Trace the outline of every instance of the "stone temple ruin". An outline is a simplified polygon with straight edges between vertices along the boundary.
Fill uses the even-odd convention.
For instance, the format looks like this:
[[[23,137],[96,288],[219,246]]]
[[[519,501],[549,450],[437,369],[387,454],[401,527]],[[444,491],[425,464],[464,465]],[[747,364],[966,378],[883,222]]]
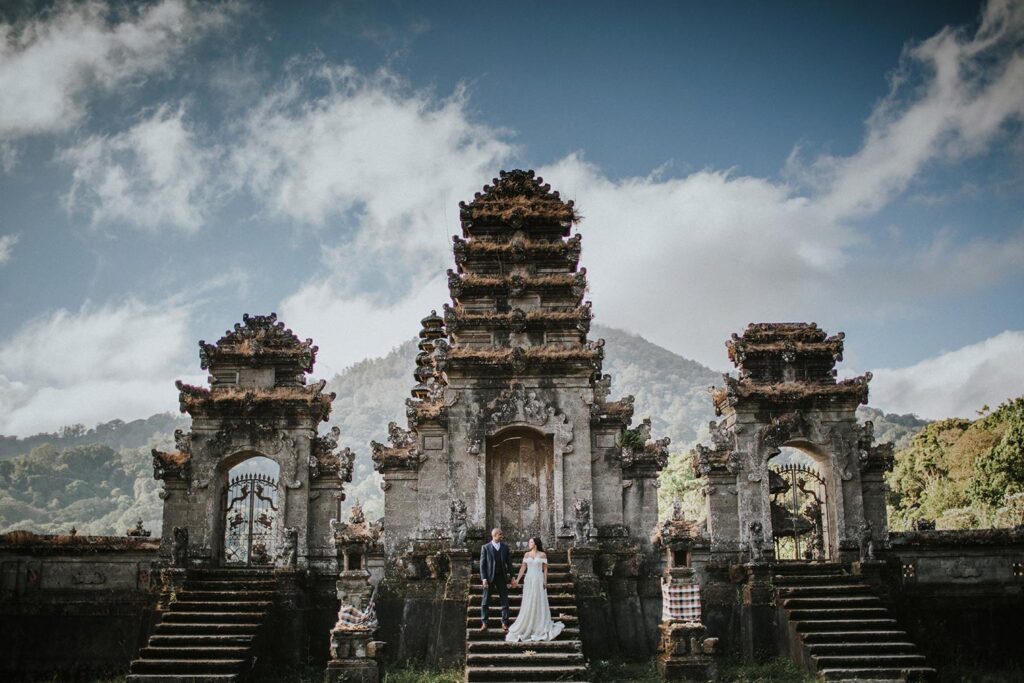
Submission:
[[[358,506],[341,514],[354,458],[336,429],[320,434],[333,400],[323,381],[307,384],[318,349],[270,316],[246,316],[214,344],[200,343],[200,365],[208,374],[208,388],[178,384],[181,411],[192,417],[191,430],[176,433],[174,452],[152,451],[164,506],[161,538],[150,540],[140,528],[122,538],[8,534],[0,538],[0,667],[4,679],[129,666],[131,681],[236,680],[263,666],[326,661],[326,681],[378,682],[384,663],[414,661],[465,668],[467,681],[586,681],[589,659],[656,657],[667,680],[711,680],[723,654],[756,661],[782,655],[824,680],[919,680],[957,659],[1013,660],[1016,619],[1024,602],[1024,530],[889,532],[883,474],[893,466],[892,445],[874,443],[871,424],[858,425],[855,409],[867,401],[870,376],[837,380],[844,340],[808,323],[753,324],[725,344],[738,376],[727,375],[711,397],[718,419],[690,455],[706,501],[702,519],[686,519],[679,504],[658,518],[658,475],[669,459],[669,441],[652,435],[650,419],[633,422],[633,397],[612,398],[612,378],[602,372],[603,341],[588,339],[592,314],[574,207],[530,171],[504,172],[460,209],[462,235],[453,237],[454,268],[447,272],[451,302],[423,319],[405,426],[389,424],[386,442],[369,444],[384,493],[384,519],[368,521]],[[531,536],[542,537],[550,553],[549,595],[554,615],[567,626],[558,640],[537,645],[505,644],[497,628],[484,635],[475,629],[481,593],[474,560],[491,527],[499,526],[517,549]],[[60,641],[60,648],[37,648],[42,641]]]

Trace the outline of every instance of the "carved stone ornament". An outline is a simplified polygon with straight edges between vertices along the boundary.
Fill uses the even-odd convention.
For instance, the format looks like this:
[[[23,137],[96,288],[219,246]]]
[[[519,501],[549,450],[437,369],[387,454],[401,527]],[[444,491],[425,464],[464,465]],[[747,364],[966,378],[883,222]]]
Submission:
[[[536,504],[539,500],[539,487],[529,479],[524,477],[516,477],[505,482],[502,488],[502,499],[514,509],[525,509]]]
[[[503,390],[482,408],[477,403],[472,406],[468,424],[467,450],[471,454],[479,454],[485,436],[496,432],[508,425],[519,424],[531,425],[553,435],[555,451],[562,453],[573,452],[574,424],[553,405],[545,403],[533,389],[526,389],[522,383],[512,383],[508,388]]]

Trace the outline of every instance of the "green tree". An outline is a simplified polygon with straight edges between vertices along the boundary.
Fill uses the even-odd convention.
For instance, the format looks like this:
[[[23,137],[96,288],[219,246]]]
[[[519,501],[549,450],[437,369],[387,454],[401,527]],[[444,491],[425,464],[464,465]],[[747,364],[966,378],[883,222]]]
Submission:
[[[999,442],[987,453],[983,454],[974,461],[973,476],[969,491],[971,498],[983,504],[993,507],[1001,505],[1006,497],[1018,493],[1024,492],[1024,397],[1002,407],[986,419],[999,417],[1005,419],[1006,427]]]

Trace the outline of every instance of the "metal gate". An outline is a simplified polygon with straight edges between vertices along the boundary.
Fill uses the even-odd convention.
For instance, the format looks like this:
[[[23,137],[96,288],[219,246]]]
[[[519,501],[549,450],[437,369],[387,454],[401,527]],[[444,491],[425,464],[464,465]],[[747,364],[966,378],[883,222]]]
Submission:
[[[829,540],[827,536],[827,505],[825,480],[818,470],[806,464],[792,463],[769,469],[771,502],[771,513],[776,560],[804,561],[809,560],[817,561],[828,559]]]
[[[268,475],[260,473],[246,473],[237,476],[230,480],[225,497],[225,508],[224,561],[226,565],[247,566],[272,564],[275,556],[277,508],[277,482]]]

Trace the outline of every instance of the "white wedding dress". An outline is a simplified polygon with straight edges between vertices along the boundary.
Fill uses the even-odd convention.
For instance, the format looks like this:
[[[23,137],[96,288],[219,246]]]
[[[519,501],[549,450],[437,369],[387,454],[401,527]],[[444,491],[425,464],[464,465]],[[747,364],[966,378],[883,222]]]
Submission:
[[[555,639],[564,628],[564,623],[552,621],[544,577],[543,564],[548,563],[546,558],[534,557],[536,558],[524,558],[527,568],[523,583],[523,593],[519,614],[506,635],[506,642],[532,641],[546,641]]]

